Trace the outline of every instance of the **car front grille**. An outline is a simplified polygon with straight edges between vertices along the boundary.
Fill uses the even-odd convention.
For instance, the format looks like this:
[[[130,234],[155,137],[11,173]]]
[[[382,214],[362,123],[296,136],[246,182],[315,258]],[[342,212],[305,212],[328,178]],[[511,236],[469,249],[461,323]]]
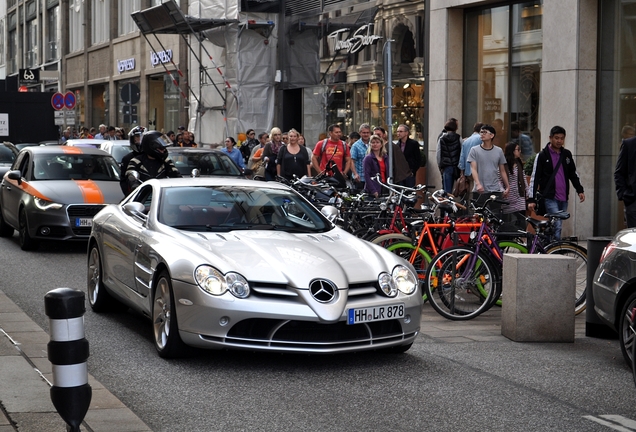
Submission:
[[[280,284],[256,282],[249,285],[256,295],[263,297],[277,298],[292,297],[297,297],[296,291],[284,284]],[[360,299],[360,296],[372,296],[378,294],[377,284],[374,282],[363,282],[365,283],[350,284],[347,290],[349,298],[355,296]]]
[[[225,338],[224,343],[253,347],[307,350],[318,352],[344,348],[367,347],[382,343],[397,342],[413,337],[416,333],[404,334],[399,320],[390,320],[350,325],[343,322],[328,324],[292,320],[288,321],[255,318],[241,321],[232,327]]]
[[[101,210],[106,206],[104,205],[69,205],[67,208],[67,213],[69,218],[78,217],[93,217]]]

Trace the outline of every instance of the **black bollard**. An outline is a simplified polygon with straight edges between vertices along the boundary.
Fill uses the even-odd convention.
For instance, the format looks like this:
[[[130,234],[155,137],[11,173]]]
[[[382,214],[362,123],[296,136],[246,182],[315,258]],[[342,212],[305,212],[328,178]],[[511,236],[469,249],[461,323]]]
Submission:
[[[617,333],[603,323],[598,316],[594,309],[593,287],[594,276],[605,246],[614,238],[611,237],[593,237],[588,239],[587,244],[587,273],[586,296],[586,336],[590,337],[610,339],[615,339],[618,337]]]
[[[48,359],[52,363],[53,385],[50,391],[51,400],[57,411],[69,427],[68,432],[80,431],[80,426],[88,410],[92,395],[92,389],[88,383],[87,362],[89,355],[89,344],[85,337],[83,316],[85,312],[85,297],[84,292],[68,288],[60,288],[49,291],[45,296],[45,313],[49,317],[50,329],[50,341],[47,346]]]

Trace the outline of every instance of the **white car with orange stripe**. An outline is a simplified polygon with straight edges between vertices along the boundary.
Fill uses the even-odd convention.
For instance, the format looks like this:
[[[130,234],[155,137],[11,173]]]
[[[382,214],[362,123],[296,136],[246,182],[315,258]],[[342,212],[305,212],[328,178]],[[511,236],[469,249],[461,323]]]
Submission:
[[[20,152],[9,171],[5,174],[0,185],[0,237],[10,237],[18,229],[20,246],[24,250],[36,249],[40,240],[87,240],[91,230],[93,217],[107,204],[118,203],[123,197],[119,184],[120,167],[112,156],[102,150],[84,147],[58,146],[45,146],[41,147],[27,147]]]

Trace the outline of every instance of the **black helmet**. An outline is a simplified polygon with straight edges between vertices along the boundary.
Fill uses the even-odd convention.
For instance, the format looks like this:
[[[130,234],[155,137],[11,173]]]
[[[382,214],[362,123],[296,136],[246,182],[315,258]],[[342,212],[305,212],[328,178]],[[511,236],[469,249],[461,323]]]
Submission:
[[[151,157],[162,160],[166,159],[168,155],[166,148],[172,145],[172,141],[164,134],[157,131],[148,131],[143,133],[141,143],[143,153]]]
[[[128,134],[130,145],[132,149],[135,153],[142,153],[141,140],[141,135],[147,130],[141,126],[135,126]],[[135,137],[139,136],[139,142],[135,141]]]

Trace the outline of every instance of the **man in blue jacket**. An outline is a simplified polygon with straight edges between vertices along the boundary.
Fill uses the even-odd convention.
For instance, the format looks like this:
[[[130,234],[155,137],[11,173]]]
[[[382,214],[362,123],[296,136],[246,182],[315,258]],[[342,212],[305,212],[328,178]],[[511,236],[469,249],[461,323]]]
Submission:
[[[562,126],[554,126],[550,132],[550,143],[536,156],[528,192],[528,209],[536,209],[537,191],[544,197],[546,213],[555,213],[561,211],[567,211],[568,205],[569,185],[571,181],[582,203],[585,199],[584,190],[581,184],[571,152],[564,148],[566,132]],[[557,240],[561,238],[561,232],[562,220],[557,220],[555,224],[555,236]]]

